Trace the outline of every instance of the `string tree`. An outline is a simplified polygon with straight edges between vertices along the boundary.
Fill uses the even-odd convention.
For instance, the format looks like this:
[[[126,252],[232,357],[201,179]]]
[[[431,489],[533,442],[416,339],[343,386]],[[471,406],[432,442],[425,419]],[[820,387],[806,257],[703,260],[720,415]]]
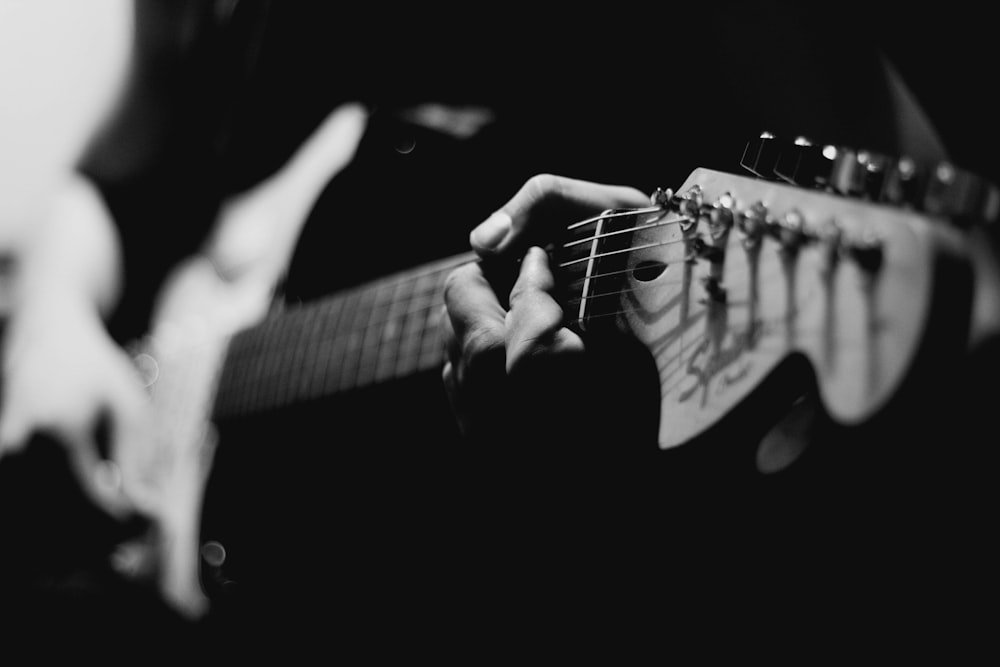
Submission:
[[[678,208],[678,203],[675,199],[673,190],[669,188],[658,188],[650,195],[650,205],[659,207],[667,211]]]

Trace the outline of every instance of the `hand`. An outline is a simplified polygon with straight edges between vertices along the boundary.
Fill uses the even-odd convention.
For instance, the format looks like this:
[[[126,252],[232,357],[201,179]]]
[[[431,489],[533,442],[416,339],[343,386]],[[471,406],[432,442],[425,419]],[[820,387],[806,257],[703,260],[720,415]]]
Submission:
[[[149,438],[146,395],[138,373],[125,353],[108,335],[98,313],[82,299],[75,299],[66,294],[64,298],[27,299],[8,327],[4,344],[3,393],[4,402],[0,414],[0,458],[27,446],[34,435],[42,434],[53,438],[65,448],[68,462],[81,489],[98,508],[119,519],[127,518],[134,509],[123,485],[129,448],[141,448],[140,442]],[[106,425],[106,442],[101,442],[102,430]]]
[[[482,261],[457,268],[449,277],[445,287],[446,317],[442,319],[449,355],[442,374],[458,423],[466,436],[508,440],[507,429],[515,429],[519,441],[530,438],[546,439],[560,430],[560,412],[571,409],[591,365],[583,339],[564,326],[562,308],[553,296],[554,278],[546,253],[532,243],[541,244],[563,226],[607,209],[646,206],[650,200],[642,192],[627,187],[604,185],[550,175],[534,176],[498,211],[471,232],[470,242]],[[508,295],[505,286],[498,286],[492,269],[514,266],[520,260],[520,270]],[[527,429],[516,429],[513,422],[529,424]]]

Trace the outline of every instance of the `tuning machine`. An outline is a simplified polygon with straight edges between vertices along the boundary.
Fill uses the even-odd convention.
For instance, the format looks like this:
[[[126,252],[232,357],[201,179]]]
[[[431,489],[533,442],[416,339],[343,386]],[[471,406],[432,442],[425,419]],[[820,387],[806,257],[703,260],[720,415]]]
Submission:
[[[775,169],[782,151],[782,144],[775,135],[768,131],[764,131],[754,138],[747,142],[740,163],[746,170],[759,177],[772,180],[776,179]]]

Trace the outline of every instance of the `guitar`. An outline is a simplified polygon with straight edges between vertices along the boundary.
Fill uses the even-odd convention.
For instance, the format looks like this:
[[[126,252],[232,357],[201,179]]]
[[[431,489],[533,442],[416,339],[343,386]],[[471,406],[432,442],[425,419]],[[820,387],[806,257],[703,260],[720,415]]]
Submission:
[[[815,369],[820,398],[834,419],[850,425],[870,420],[921,367],[919,358],[929,341],[964,343],[971,287],[961,235],[942,220],[926,213],[750,177],[697,168],[676,192],[658,191],[647,208],[609,211],[571,225],[549,251],[560,281],[567,322],[584,333],[610,327],[639,339],[655,362],[660,382],[660,447],[678,447],[706,431],[744,401],[776,367],[791,355],[805,355]],[[167,317],[136,352],[137,363],[146,371],[161,436],[136,470],[156,527],[137,549],[128,569],[136,577],[153,577],[166,600],[190,617],[202,616],[209,604],[199,581],[199,525],[205,486],[215,451],[214,423],[394,380],[442,365],[444,352],[437,330],[442,311],[444,280],[452,269],[475,258],[463,253],[309,303],[278,307],[252,323],[221,315],[234,296],[231,286],[212,291],[201,284],[173,300],[178,309],[198,309],[186,334],[178,332],[179,317]],[[194,264],[187,273],[211,275],[211,267]]]

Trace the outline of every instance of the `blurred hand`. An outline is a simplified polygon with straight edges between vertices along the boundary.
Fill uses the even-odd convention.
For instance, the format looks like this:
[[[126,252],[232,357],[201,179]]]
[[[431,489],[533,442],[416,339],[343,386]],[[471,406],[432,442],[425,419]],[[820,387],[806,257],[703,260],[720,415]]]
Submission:
[[[98,507],[117,518],[123,518],[133,509],[123,487],[122,460],[127,448],[149,437],[146,393],[138,373],[126,354],[108,335],[98,312],[84,299],[48,297],[33,301],[27,293],[24,303],[6,332],[3,354],[3,403],[0,415],[0,457],[25,447],[36,433],[49,436],[65,447],[69,463],[81,488]]]

